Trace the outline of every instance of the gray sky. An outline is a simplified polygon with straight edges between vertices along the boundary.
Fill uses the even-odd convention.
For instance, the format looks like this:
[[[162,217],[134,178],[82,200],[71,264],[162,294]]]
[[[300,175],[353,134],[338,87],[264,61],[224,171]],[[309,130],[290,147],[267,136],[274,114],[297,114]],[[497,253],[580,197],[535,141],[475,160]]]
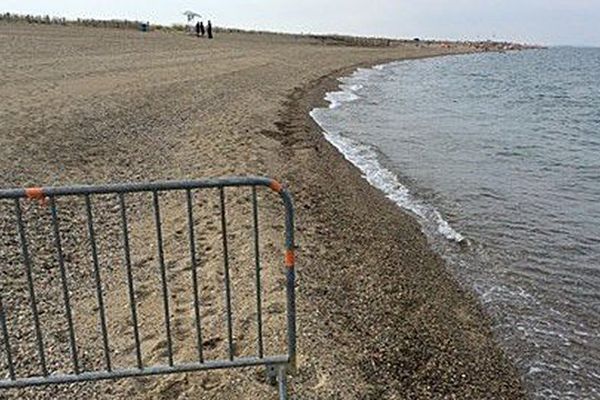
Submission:
[[[508,40],[539,44],[560,45],[566,44],[600,46],[600,0],[346,0],[206,0],[202,1],[168,0],[149,1],[145,0],[0,0],[0,11],[37,14],[46,14],[69,17],[122,18],[163,23],[184,22],[183,11],[190,9],[212,19],[215,25],[290,32],[333,33],[397,37],[415,37],[445,39],[485,39]]]

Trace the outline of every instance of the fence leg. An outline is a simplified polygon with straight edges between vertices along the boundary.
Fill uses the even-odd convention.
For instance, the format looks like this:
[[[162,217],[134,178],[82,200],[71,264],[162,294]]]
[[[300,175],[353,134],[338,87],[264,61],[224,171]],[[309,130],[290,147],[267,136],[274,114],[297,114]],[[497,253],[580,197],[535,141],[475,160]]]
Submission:
[[[278,371],[276,366],[272,365],[267,365],[266,367],[266,371],[267,381],[270,385],[275,386],[277,383],[277,377]]]
[[[279,393],[279,399],[282,400],[287,400],[288,396],[287,395],[287,380],[286,367],[281,365],[278,369],[278,376],[277,381],[278,379]]]

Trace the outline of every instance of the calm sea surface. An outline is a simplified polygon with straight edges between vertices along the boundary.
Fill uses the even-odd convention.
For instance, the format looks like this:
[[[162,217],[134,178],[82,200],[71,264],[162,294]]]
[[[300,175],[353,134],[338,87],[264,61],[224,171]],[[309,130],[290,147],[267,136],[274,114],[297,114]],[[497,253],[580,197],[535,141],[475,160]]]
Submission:
[[[341,81],[340,91],[326,95],[331,107],[313,110],[312,114],[330,140],[363,172],[366,179],[402,207],[417,215],[434,248],[448,260],[451,269],[464,284],[472,288],[495,319],[495,334],[519,368],[533,399],[600,399],[600,49],[558,48],[511,53],[455,56],[394,63],[359,71]]]

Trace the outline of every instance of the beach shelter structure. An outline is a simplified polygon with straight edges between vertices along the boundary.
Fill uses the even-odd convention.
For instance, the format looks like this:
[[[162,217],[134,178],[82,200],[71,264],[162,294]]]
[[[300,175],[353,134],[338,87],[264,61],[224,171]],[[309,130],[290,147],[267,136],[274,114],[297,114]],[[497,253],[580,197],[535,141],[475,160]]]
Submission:
[[[183,13],[186,17],[189,24],[190,23],[194,22],[197,19],[201,19],[202,17],[201,15],[195,12],[191,11],[188,10]]]
[[[183,13],[186,17],[187,21],[187,31],[193,33],[194,31],[194,27],[198,21],[200,21],[202,17],[201,15],[193,11],[188,10]]]

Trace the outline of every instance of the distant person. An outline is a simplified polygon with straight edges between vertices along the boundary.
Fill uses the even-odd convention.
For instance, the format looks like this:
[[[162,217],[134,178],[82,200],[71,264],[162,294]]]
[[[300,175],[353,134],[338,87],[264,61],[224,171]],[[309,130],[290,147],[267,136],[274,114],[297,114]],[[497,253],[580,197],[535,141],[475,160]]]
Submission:
[[[197,22],[195,29],[196,29],[196,36],[199,37],[200,37],[201,26],[200,22]]]
[[[202,21],[200,21],[200,32],[201,36],[204,36],[205,34],[205,29],[204,25]]]
[[[212,39],[213,38],[212,27],[211,21],[209,20],[207,24],[207,29],[208,39]]]

